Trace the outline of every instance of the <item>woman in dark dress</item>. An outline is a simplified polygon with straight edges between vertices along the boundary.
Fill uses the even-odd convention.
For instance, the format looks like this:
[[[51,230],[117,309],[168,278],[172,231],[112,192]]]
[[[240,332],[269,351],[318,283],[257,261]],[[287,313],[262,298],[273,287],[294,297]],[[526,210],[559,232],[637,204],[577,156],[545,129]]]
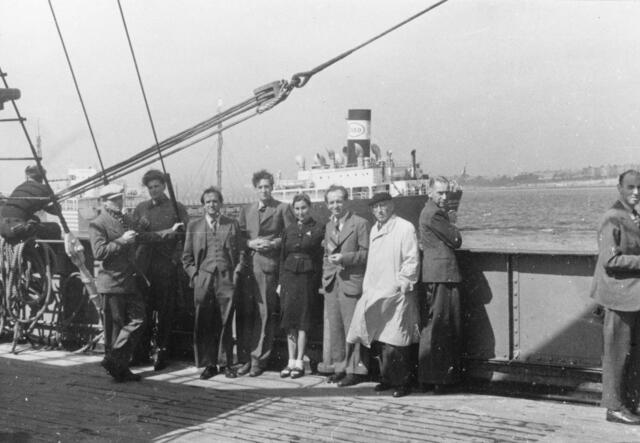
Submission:
[[[292,206],[297,222],[289,225],[283,232],[280,269],[280,297],[282,318],[281,327],[287,331],[288,355],[288,366],[280,372],[281,377],[297,378],[304,375],[303,357],[305,352],[308,330],[311,318],[311,309],[313,298],[318,296],[320,281],[323,249],[321,244],[324,237],[324,225],[317,222],[310,217],[311,202],[307,194],[298,194],[293,198]]]

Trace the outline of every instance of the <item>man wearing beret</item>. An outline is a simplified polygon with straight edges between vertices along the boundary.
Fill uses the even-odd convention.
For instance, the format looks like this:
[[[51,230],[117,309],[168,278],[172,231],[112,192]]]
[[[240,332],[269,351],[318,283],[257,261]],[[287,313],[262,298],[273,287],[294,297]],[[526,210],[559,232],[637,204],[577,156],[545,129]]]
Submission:
[[[602,404],[606,409],[606,421],[640,426],[640,416],[636,415],[640,397],[640,216],[635,208],[640,202],[640,171],[628,170],[620,175],[618,186],[619,198],[603,216],[598,233],[598,243],[599,253],[595,270],[591,294],[592,298],[604,308],[604,322],[603,326],[604,350],[602,370]]]
[[[132,352],[138,340],[144,324],[145,312],[144,301],[136,286],[135,267],[135,243],[137,234],[132,228],[132,220],[122,212],[123,204],[123,187],[116,184],[110,184],[102,188],[99,194],[102,205],[102,213],[89,224],[90,241],[97,268],[96,285],[103,298],[105,356],[101,364],[116,381],[140,381],[140,376],[131,372],[128,367]]]
[[[462,242],[460,232],[450,219],[446,207],[447,194],[450,184],[445,177],[436,177],[429,180],[429,198],[419,217],[419,247],[423,251],[422,280],[425,290],[424,297],[420,297],[420,306],[422,329],[420,339],[418,377],[424,391],[433,391],[437,394],[443,394],[460,381],[461,331],[461,313],[459,287],[461,278],[454,250],[460,247]]]
[[[166,174],[158,170],[149,170],[143,175],[142,182],[147,189],[151,198],[138,204],[133,213],[133,218],[139,231],[143,234],[137,239],[136,260],[139,271],[146,276],[146,280],[139,278],[140,289],[144,297],[147,309],[146,318],[147,323],[134,356],[135,362],[144,363],[152,356],[155,371],[165,368],[167,362],[172,328],[176,309],[177,283],[182,272],[180,257],[182,250],[182,235],[180,228],[186,226],[188,219],[186,208],[176,201],[176,207],[165,193],[167,182]]]
[[[50,189],[43,183],[45,170],[35,165],[30,165],[25,170],[25,182],[16,187],[5,204],[0,209],[0,234],[9,241],[20,241],[32,236],[44,239],[61,239],[61,230],[57,223],[42,223],[35,213],[42,210],[54,215],[58,215],[58,209],[52,203]]]
[[[389,193],[383,192],[374,195],[370,203],[376,222],[370,233],[369,254],[363,284],[363,293],[356,305],[347,338],[347,343],[359,343],[369,348],[376,342],[380,343],[380,383],[375,387],[375,391],[393,390],[393,397],[401,397],[410,393],[411,365],[411,345],[419,341],[419,314],[414,286],[418,279],[419,263],[418,247],[415,229],[412,223],[394,214],[394,204]]]

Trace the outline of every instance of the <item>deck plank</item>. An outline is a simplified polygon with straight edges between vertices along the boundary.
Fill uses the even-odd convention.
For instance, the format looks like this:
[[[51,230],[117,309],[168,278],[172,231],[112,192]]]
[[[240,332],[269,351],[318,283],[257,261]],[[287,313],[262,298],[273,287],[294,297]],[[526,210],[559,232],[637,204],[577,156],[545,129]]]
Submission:
[[[373,392],[373,383],[364,383],[355,387],[341,388],[326,384],[322,377],[310,375],[296,380],[281,380],[277,373],[268,372],[257,378],[240,377],[232,380],[219,376],[207,381],[198,380],[199,371],[186,363],[178,363],[157,374],[149,368],[136,369],[145,379],[139,383],[114,383],[99,365],[100,356],[28,349],[14,355],[7,344],[0,345],[0,441],[75,441],[118,442],[145,441],[304,442],[308,441],[389,442],[431,441],[436,442],[562,442],[640,441],[640,427],[617,425],[604,421],[604,410],[593,406],[465,393],[443,396],[415,394],[399,399]]]

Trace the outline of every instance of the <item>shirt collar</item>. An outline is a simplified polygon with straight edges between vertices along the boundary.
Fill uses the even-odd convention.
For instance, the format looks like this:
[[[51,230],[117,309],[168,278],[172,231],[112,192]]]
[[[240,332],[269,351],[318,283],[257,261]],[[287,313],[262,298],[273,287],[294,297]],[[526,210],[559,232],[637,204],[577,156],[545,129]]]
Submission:
[[[218,224],[219,224],[221,214],[218,214],[218,216],[214,218],[209,215],[210,214],[205,214],[205,216],[206,220],[210,227],[211,226],[212,226],[214,222]]]
[[[167,196],[165,194],[161,194],[161,195],[159,198],[155,199],[151,199],[152,206],[157,206],[169,200]]]

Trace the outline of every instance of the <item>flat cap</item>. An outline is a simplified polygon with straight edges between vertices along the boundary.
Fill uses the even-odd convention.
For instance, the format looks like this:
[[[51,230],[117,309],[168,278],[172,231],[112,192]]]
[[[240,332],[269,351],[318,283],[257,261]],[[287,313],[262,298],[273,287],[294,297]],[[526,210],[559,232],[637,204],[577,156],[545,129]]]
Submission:
[[[392,199],[391,195],[387,192],[380,192],[375,194],[372,198],[369,203],[369,206],[373,206],[381,202],[392,200]]]
[[[122,195],[124,191],[123,186],[118,184],[113,183],[105,186],[101,189],[99,193],[99,197],[104,200],[111,199],[115,198]]]
[[[43,175],[40,169],[37,165],[30,165],[25,168],[25,174],[30,175],[28,176],[36,175],[41,177]],[[43,167],[42,171],[46,174],[46,169],[45,171]]]

